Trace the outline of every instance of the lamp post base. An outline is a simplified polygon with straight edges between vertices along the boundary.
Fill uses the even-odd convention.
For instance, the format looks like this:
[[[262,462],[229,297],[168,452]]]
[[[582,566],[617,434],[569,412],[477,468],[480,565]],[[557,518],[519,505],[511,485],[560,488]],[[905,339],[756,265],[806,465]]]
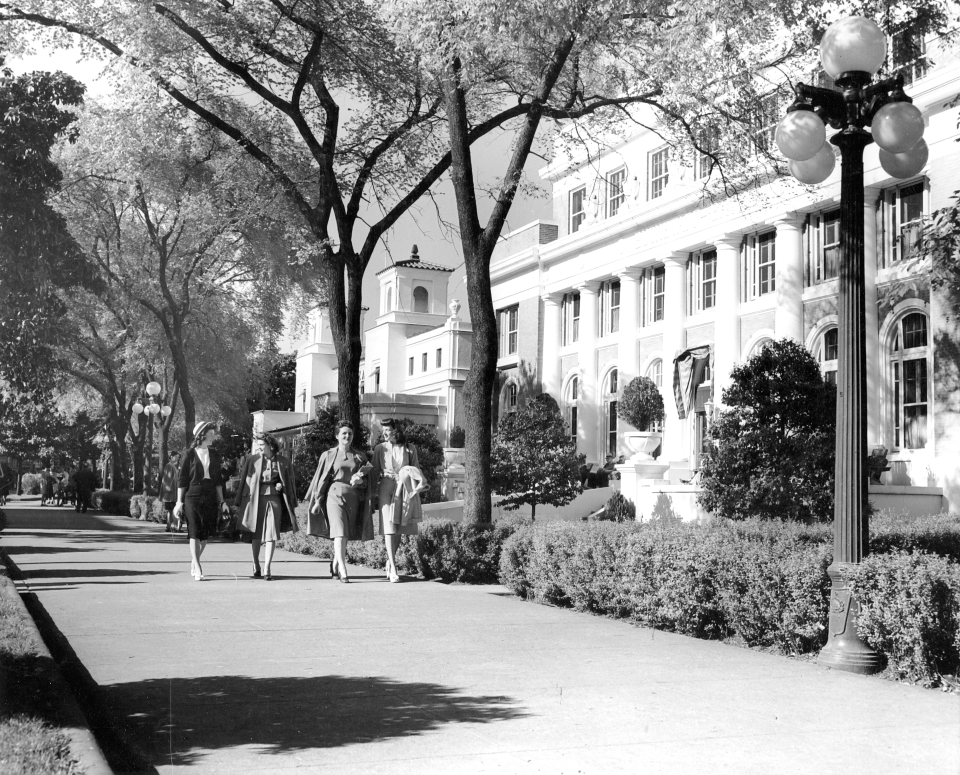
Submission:
[[[856,627],[856,620],[859,607],[843,575],[844,566],[852,568],[854,564],[844,563],[834,563],[827,570],[832,582],[829,616],[829,629],[828,642],[817,657],[818,664],[835,669],[861,674],[873,674],[883,669],[883,658],[859,638]]]

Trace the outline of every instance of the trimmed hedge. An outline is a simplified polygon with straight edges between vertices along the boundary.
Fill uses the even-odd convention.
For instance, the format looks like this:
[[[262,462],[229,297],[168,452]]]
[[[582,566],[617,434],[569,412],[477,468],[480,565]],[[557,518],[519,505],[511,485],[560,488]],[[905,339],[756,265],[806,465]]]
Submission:
[[[122,491],[102,490],[97,490],[92,494],[91,504],[94,509],[100,510],[112,515],[125,516],[130,516],[130,502],[135,493]]]
[[[397,554],[397,565],[400,572],[448,582],[479,583],[497,583],[500,564],[500,553],[505,541],[518,527],[529,524],[529,520],[510,516],[489,525],[465,524],[443,519],[426,519],[420,524],[417,536],[402,536]],[[300,532],[282,534],[277,546],[289,551],[316,556],[325,560],[331,556],[332,542],[305,535],[306,513],[305,503],[296,508]],[[382,538],[372,541],[347,543],[346,551],[348,562],[382,570],[386,564],[386,553]]]
[[[753,521],[717,521],[705,526],[614,523],[548,523],[521,527],[505,542],[501,554],[500,581],[522,598],[628,619],[644,626],[710,639],[733,638],[751,647],[764,647],[786,654],[814,653],[825,645],[830,585],[826,570],[832,559],[832,531],[829,526]],[[853,582],[861,598],[861,636],[888,659],[892,677],[931,684],[960,668],[960,566],[952,558],[960,539],[960,517],[943,515],[917,521],[888,516],[881,518],[870,544],[878,549],[859,565]],[[909,550],[878,551],[887,546],[908,546]]]
[[[39,473],[24,473],[21,478],[21,490],[24,495],[40,495],[42,491],[43,480]]]

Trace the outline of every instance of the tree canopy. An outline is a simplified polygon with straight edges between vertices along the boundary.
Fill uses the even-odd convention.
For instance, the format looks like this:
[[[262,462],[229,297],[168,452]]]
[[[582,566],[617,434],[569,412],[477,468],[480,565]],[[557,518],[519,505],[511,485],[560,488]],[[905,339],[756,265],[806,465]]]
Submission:
[[[697,497],[702,506],[718,516],[739,520],[755,516],[767,518],[831,520],[833,516],[836,413],[836,388],[823,380],[819,365],[806,348],[790,339],[777,340],[731,371],[731,382],[722,394],[723,408],[717,411],[710,428],[708,450],[702,455],[700,470],[702,491]]]

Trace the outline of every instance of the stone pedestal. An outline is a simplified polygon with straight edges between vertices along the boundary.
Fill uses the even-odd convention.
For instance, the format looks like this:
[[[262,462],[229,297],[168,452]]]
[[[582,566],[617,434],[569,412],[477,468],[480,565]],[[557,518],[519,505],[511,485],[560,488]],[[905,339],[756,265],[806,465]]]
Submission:
[[[664,477],[669,467],[668,463],[652,459],[647,461],[633,462],[617,465],[616,469],[620,474],[620,490],[624,497],[631,501],[636,508],[636,519],[641,522],[645,514],[649,519],[652,504],[654,499],[651,489],[655,486],[660,486],[668,484]]]
[[[465,450],[461,448],[444,448],[444,466],[441,476],[441,488],[446,501],[460,500],[464,497],[465,477]]]

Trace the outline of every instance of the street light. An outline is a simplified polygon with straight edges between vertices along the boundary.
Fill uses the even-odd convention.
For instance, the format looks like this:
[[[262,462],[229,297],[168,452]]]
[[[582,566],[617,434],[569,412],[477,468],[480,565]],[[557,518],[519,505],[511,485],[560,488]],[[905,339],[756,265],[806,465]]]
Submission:
[[[144,414],[147,421],[148,439],[145,456],[144,487],[146,492],[151,478],[154,419],[158,413],[164,418],[168,417],[172,412],[172,407],[158,403],[158,397],[162,389],[160,383],[151,380],[145,387],[148,403],[145,405],[138,400],[131,408],[134,414],[138,416]]]
[[[864,265],[864,202],[863,149],[872,142],[879,144],[882,169],[896,178],[912,177],[922,169],[928,157],[921,114],[903,91],[903,76],[871,82],[886,58],[886,36],[876,23],[863,17],[848,17],[829,27],[821,41],[820,56],[824,70],[833,78],[839,91],[798,84],[797,97],[777,129],[776,141],[795,177],[807,184],[823,183],[835,166],[834,153],[822,138],[820,124],[839,130],[829,141],[840,149],[841,176],[838,387],[835,472],[834,559],[828,571],[832,583],[828,641],[817,661],[828,666],[858,673],[874,673],[883,667],[879,655],[859,639],[856,630],[857,601],[852,598],[845,576],[868,552],[869,529],[866,511],[868,498]]]

